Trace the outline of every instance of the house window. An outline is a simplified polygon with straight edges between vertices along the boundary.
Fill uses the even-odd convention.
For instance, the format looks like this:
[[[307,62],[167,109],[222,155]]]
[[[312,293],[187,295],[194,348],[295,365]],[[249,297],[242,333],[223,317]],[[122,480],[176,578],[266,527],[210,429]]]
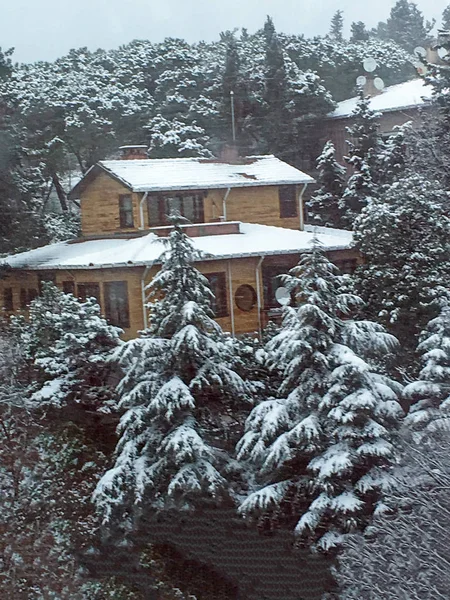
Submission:
[[[120,228],[134,228],[133,209],[132,196],[129,194],[125,195],[119,195],[119,210]]]
[[[66,294],[70,294],[75,295],[75,282],[73,281],[63,281],[62,283],[63,293]]]
[[[104,283],[105,313],[107,320],[113,325],[123,328],[130,328],[128,292],[127,281],[114,281]]]
[[[149,196],[147,200],[149,225],[151,227],[168,225],[167,216],[174,212],[178,212],[192,223],[204,223],[203,194],[177,194],[172,196],[166,195],[157,195]]]
[[[357,260],[355,259],[346,259],[342,260],[335,260],[334,262],[336,266],[339,270],[341,274],[353,274],[357,266]]]
[[[20,291],[20,307],[22,310],[26,310],[31,302],[36,299],[38,295],[37,290],[33,288],[29,289],[21,288]]]
[[[21,288],[20,291],[20,308],[23,310],[27,309],[28,303],[28,296],[27,291],[25,288]]]
[[[29,304],[38,297],[38,293],[37,289],[33,288],[30,289],[29,288],[27,293],[28,295],[28,304]]]
[[[3,304],[4,310],[9,312],[14,310],[13,295],[13,289],[10,287],[6,288],[4,288],[3,300]]]
[[[297,199],[296,194],[296,185],[285,185],[283,186],[279,186],[278,191],[279,196],[280,214],[280,218],[288,218],[297,217],[298,213]]]
[[[286,273],[287,268],[280,266],[273,266],[264,268],[263,269],[263,281],[264,303],[264,308],[267,310],[275,308],[282,308],[276,297],[276,290],[280,287],[284,287],[279,276]]]
[[[214,314],[217,318],[228,316],[227,291],[226,280],[225,273],[221,272],[222,273],[209,273],[205,275],[209,282],[210,287],[214,295],[214,299],[212,302],[212,307]]]
[[[98,304],[100,304],[100,287],[98,283],[92,282],[87,282],[85,283],[81,283],[77,285],[78,298],[84,302],[87,298],[94,297],[97,301]]]

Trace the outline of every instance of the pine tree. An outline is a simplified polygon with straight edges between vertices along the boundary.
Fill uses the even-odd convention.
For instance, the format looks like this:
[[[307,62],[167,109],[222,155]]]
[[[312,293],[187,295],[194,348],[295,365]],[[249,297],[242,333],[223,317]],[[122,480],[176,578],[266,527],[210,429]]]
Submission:
[[[431,182],[418,175],[406,174],[403,178],[395,182],[365,208],[355,224],[355,243],[364,258],[364,264],[358,268],[356,282],[358,291],[367,304],[368,314],[383,321],[400,340],[404,350],[411,352],[416,344],[416,337],[426,326],[431,317],[436,315],[438,299],[446,295],[445,283],[448,279],[450,266],[450,248],[449,244],[450,222],[447,212],[448,195],[437,182]]]
[[[338,42],[343,42],[343,10],[337,10],[334,14],[331,20],[329,36],[334,40]]]
[[[404,389],[404,396],[411,406],[410,411],[405,421],[405,425],[415,430],[431,432],[448,427],[448,421],[450,406],[450,306],[446,301],[442,307],[439,315],[430,321],[425,332],[423,332],[417,350],[422,354],[421,359],[423,367],[419,374],[418,380],[408,384]]]
[[[402,462],[395,474],[395,486],[390,495],[388,520],[382,515],[377,517],[365,536],[357,535],[348,538],[338,559],[335,573],[339,589],[337,596],[340,600],[397,600],[401,598],[415,600],[446,600],[450,586],[450,571],[442,566],[448,562],[448,544],[446,532],[450,525],[450,512],[448,506],[448,498],[450,491],[450,448],[448,436],[444,436],[438,445],[430,446],[422,444],[407,444]]]
[[[450,54],[442,59],[443,65],[428,64],[425,82],[432,87],[432,96],[431,107],[424,113],[422,125],[418,130],[414,139],[416,151],[414,155],[414,168],[426,177],[441,181],[446,190],[450,190],[450,177],[449,173],[450,155],[450,101],[448,95],[448,91],[450,84]],[[443,36],[440,44],[445,50],[450,50],[450,41],[447,36]]]
[[[349,149],[349,154],[344,159],[353,171],[347,182],[347,186],[340,201],[339,205],[344,223],[348,226],[353,225],[355,219],[362,209],[376,193],[376,181],[378,170],[378,154],[381,143],[378,133],[379,125],[379,115],[370,109],[369,101],[361,90],[359,100],[352,115],[354,120],[353,126],[346,128],[350,138],[347,142]]]
[[[283,152],[286,142],[291,137],[290,120],[287,108],[287,90],[288,86],[283,49],[281,42],[276,32],[272,19],[268,15],[264,28],[265,50],[265,68],[264,77],[265,81],[264,100],[266,107],[266,119],[264,127],[264,135],[269,151],[278,154]]]
[[[392,133],[384,144],[379,146],[377,157],[378,166],[377,177],[378,183],[382,186],[388,186],[401,177],[410,166],[410,156],[412,152],[411,143],[412,131],[411,122],[400,126],[394,126]]]
[[[246,433],[238,445],[238,460],[249,460],[256,470],[257,488],[251,486],[251,492],[239,509],[243,515],[266,514],[273,520],[290,523],[301,540],[316,543],[323,551],[330,551],[341,543],[343,534],[365,526],[373,512],[381,508],[381,499],[389,484],[387,468],[395,458],[395,449],[392,443],[401,409],[397,401],[398,385],[378,373],[373,363],[373,355],[393,351],[396,341],[375,324],[341,319],[361,304],[359,298],[339,291],[340,277],[336,275],[336,269],[322,253],[316,241],[311,254],[305,255],[285,279],[285,285],[295,294],[298,306],[286,310],[282,331],[269,342],[267,349],[272,356],[273,367],[279,369],[283,378],[278,397],[261,402],[252,412],[246,422]]]
[[[71,295],[62,292],[51,283],[43,283],[41,296],[30,303],[29,320],[14,319],[15,326],[26,349],[26,358],[36,370],[36,386],[32,399],[37,405],[49,407],[77,407],[86,410],[97,410],[108,413],[114,405],[114,395],[107,383],[112,368],[110,361],[112,351],[120,345],[119,329],[108,324],[100,313],[100,309],[94,297],[82,302]]]
[[[309,216],[312,222],[326,226],[337,227],[341,224],[339,204],[345,188],[346,173],[345,168],[338,163],[335,158],[335,149],[332,142],[328,141],[324,146],[323,150],[317,161],[317,173],[316,180],[319,186],[317,190],[308,202]]]
[[[15,49],[11,48],[3,52],[0,46],[0,80],[5,79],[11,75],[12,71],[12,64],[11,57]]]
[[[398,0],[391,10],[390,15],[385,24],[379,24],[378,29],[378,34],[387,39],[391,39],[410,52],[417,46],[426,46],[431,42],[430,33],[436,21],[428,22],[424,22],[424,18],[422,14],[418,9],[416,4],[407,0]]]
[[[442,14],[442,29],[446,31],[450,31],[450,5],[448,5],[444,10]]]
[[[211,301],[213,297],[206,278],[197,271],[192,263],[200,257],[176,219],[167,243],[167,249],[161,258],[163,267],[150,283],[151,307],[151,327],[142,337],[125,344],[118,353],[118,359],[125,371],[125,375],[119,386],[120,406],[126,411],[121,420],[114,467],[104,475],[96,491],[96,502],[105,523],[112,527],[122,524],[127,513],[136,526],[135,518],[141,510],[187,509],[201,502],[220,504],[230,498],[231,488],[225,472],[230,465],[230,437],[236,434],[225,425],[226,418],[234,421],[247,400],[246,386],[240,377],[228,366],[229,359],[220,328],[212,317]]]
[[[351,34],[350,41],[351,43],[358,42],[365,42],[370,38],[370,34],[366,27],[365,23],[361,21],[351,22]]]

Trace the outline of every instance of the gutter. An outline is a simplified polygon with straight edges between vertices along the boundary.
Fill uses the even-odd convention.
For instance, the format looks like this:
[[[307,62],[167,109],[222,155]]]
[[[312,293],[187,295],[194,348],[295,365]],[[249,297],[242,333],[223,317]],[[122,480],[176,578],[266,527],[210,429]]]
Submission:
[[[232,283],[231,264],[231,260],[228,260],[228,281],[229,291],[230,309],[232,337],[234,338],[235,336],[235,318],[234,311],[233,296]]]
[[[147,198],[149,192],[147,190],[143,195],[143,196],[139,204],[140,224],[139,230],[143,230],[145,228],[144,225],[144,214],[143,205],[145,201]]]
[[[303,202],[303,196],[308,184],[306,183],[305,183],[300,193],[298,198],[299,216],[299,230],[302,231],[304,230],[304,223]]]
[[[256,277],[257,297],[258,319],[258,324],[259,338],[262,339],[262,323],[261,319],[262,303],[261,287],[260,274],[260,269],[266,255],[262,255],[258,263],[257,264],[255,273]]]
[[[48,270],[66,270],[69,268],[73,270],[95,270],[109,268],[132,268],[148,266],[148,262],[140,261],[133,263],[108,263],[92,265],[51,265],[47,264],[40,266],[25,265],[18,267],[13,266],[6,263],[0,263],[1,266],[6,266],[12,269],[19,270],[33,271]],[[257,252],[247,252],[235,254],[227,254],[202,257],[194,262],[204,262],[222,260],[226,260],[238,258],[257,257],[261,257],[261,251]],[[304,254],[311,253],[311,248],[296,248],[298,249],[264,251],[264,256],[270,256]],[[342,250],[352,250],[355,248],[349,244],[341,244],[343,245],[325,246],[323,251],[328,252]],[[154,264],[158,264],[156,258]]]
[[[223,220],[226,221],[227,219],[227,215],[226,204],[227,200],[232,188],[230,187],[228,187],[224,196],[223,201]]]
[[[145,279],[152,265],[147,265],[145,268],[144,272],[141,279],[141,293],[142,301],[143,317],[144,329],[148,329],[148,316],[146,304],[145,283]]]

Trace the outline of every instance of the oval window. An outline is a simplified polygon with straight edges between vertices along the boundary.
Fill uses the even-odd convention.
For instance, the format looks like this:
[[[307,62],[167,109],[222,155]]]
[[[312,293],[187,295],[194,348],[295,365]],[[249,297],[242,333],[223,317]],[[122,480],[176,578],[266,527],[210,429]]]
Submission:
[[[243,284],[238,287],[235,294],[235,302],[238,308],[243,311],[250,311],[255,306],[257,299],[256,291],[252,286],[247,284]]]

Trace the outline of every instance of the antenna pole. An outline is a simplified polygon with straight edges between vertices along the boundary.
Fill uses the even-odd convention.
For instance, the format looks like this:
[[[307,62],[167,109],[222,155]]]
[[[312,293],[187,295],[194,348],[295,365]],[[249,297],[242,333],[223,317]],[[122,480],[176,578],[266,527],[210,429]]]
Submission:
[[[234,91],[230,91],[231,108],[232,128],[232,137],[234,143],[236,141],[235,128],[235,122],[234,103]]]

